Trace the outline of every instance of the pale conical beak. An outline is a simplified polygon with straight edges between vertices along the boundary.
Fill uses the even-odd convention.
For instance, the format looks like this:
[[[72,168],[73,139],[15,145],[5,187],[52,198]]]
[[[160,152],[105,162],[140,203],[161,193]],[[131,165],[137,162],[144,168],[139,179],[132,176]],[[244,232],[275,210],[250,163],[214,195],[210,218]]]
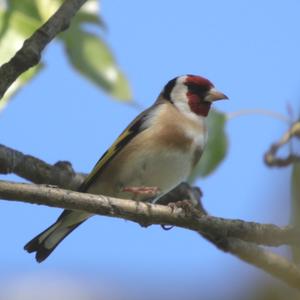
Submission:
[[[205,96],[205,101],[212,102],[220,100],[224,100],[229,98],[224,94],[218,91],[217,89],[213,88],[211,89],[210,89],[206,97]]]

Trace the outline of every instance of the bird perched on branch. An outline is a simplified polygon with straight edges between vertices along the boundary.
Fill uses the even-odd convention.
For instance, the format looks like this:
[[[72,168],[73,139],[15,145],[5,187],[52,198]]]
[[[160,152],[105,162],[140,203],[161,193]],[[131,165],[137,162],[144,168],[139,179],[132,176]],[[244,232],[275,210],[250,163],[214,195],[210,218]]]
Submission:
[[[92,171],[87,177],[79,189],[80,192],[84,192],[140,201],[150,201],[154,203],[161,197],[187,178],[201,156],[207,140],[207,130],[205,124],[205,119],[209,112],[212,102],[223,99],[228,99],[224,94],[218,91],[210,81],[202,77],[193,75],[186,75],[177,77],[168,82],[153,105],[135,118],[99,160]],[[92,215],[85,212],[64,210],[55,223],[26,244],[24,248],[30,253],[36,251],[36,260],[40,262],[46,259],[64,238]]]

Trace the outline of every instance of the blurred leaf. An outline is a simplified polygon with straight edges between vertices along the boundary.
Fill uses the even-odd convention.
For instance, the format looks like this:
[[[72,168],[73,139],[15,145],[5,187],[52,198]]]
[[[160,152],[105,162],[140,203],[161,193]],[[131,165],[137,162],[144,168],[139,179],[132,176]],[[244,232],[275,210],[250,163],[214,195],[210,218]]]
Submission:
[[[22,13],[22,10],[17,9],[10,11],[0,11],[0,65],[8,61],[21,47],[25,39],[33,33],[39,26],[39,22],[35,19],[29,16]],[[38,72],[40,68],[33,68],[24,74],[10,87],[6,93],[4,98],[0,101],[0,110],[5,107],[10,97],[22,86]]]
[[[40,24],[39,16],[35,4],[30,0],[25,0],[21,1],[17,0],[8,0],[6,6],[0,6],[0,42],[6,30],[9,30],[8,26],[13,26],[12,30],[17,30],[21,37],[18,38],[27,38]]]
[[[17,79],[9,88],[0,102],[0,112],[6,106],[11,97],[15,94],[26,84],[42,69],[43,65],[41,64],[38,65],[30,69],[24,73],[19,77]]]
[[[40,20],[39,14],[36,6],[35,1],[31,0],[8,0],[8,12],[18,11],[24,15],[33,18],[37,20]]]
[[[99,0],[89,0],[84,4],[72,20],[71,24],[78,23],[82,24],[83,23],[90,23],[95,25],[99,25],[101,27],[105,27],[103,22],[99,15],[100,9],[99,4]],[[62,0],[34,0],[36,7],[43,22],[47,21],[56,11],[59,7],[64,1]],[[14,0],[19,1],[21,0]]]
[[[3,63],[8,58],[12,57],[15,53],[22,45],[25,39],[33,33],[39,26],[39,22],[32,18],[18,11],[12,11],[9,15],[4,12],[0,12],[0,30],[1,34],[0,45],[0,63]]]
[[[99,0],[88,0],[82,7],[78,13],[73,20],[75,22],[82,23],[91,23],[95,25],[97,25],[103,29],[106,29],[106,26],[104,22],[100,16],[100,9]]]
[[[98,37],[82,30],[77,27],[73,27],[62,36],[65,45],[67,54],[70,62],[76,70],[109,93],[114,97],[123,100],[131,100],[131,93],[128,82],[116,64],[111,52],[102,40]]]
[[[224,127],[226,122],[226,118],[224,114],[216,111],[217,110],[212,110],[209,114],[207,119],[208,133],[208,140],[203,154],[199,162],[194,171],[190,177],[190,181],[194,181],[196,177],[203,177],[207,176],[213,172],[223,160],[227,152],[227,148],[228,144],[227,138]]]
[[[295,226],[295,227],[300,229],[300,163],[294,163],[292,171],[291,189],[292,191],[292,201],[291,220],[291,225]],[[300,247],[291,247],[293,258],[295,262],[299,263],[300,261]]]
[[[32,1],[36,7],[37,10],[42,22],[43,23],[49,19],[56,11],[59,7],[63,1],[59,0],[32,0]]]

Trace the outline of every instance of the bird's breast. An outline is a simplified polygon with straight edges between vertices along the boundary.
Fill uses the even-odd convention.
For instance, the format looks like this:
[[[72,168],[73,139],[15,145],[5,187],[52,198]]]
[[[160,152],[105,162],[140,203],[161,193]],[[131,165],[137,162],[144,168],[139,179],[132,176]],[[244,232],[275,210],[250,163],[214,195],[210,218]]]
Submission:
[[[126,185],[143,186],[156,187],[163,193],[168,191],[187,178],[191,170],[191,160],[192,158],[190,153],[170,148],[163,148],[159,149],[157,147],[153,149],[149,148],[137,153],[129,159],[127,165],[128,167],[124,169],[121,175],[121,181]]]

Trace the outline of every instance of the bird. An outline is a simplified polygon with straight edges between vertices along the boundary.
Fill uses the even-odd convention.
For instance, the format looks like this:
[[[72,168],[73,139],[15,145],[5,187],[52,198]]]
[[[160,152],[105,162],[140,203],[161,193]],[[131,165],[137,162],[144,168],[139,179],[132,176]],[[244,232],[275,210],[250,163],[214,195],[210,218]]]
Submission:
[[[204,150],[208,135],[205,120],[214,101],[229,99],[226,95],[216,89],[214,85],[206,78],[196,75],[184,75],[173,78],[165,85],[154,104],[140,114],[132,121],[111,146],[102,156],[77,191],[145,202],[159,203],[159,199],[187,178],[199,160]],[[67,236],[82,223],[92,216],[92,214],[80,211],[64,210],[53,225],[49,227],[26,244],[23,248],[30,253],[35,252],[36,262],[43,262],[59,244]]]

